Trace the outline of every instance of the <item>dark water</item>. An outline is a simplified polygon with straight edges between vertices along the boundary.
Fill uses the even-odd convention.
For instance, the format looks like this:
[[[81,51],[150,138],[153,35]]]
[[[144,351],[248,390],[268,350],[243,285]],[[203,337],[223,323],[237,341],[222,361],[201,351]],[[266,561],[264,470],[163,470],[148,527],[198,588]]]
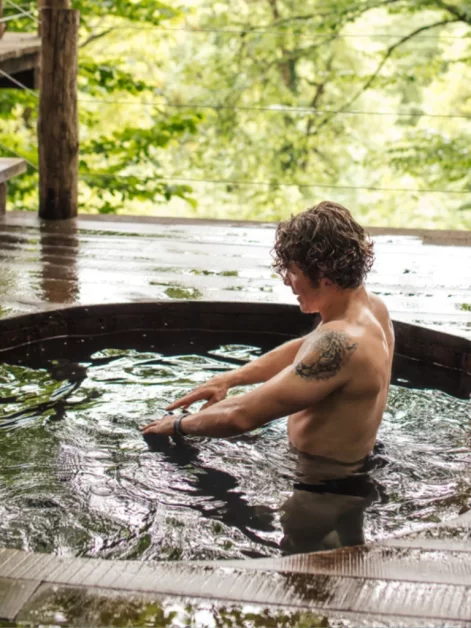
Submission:
[[[192,355],[172,355],[122,349],[100,350],[75,363],[65,359],[44,362],[44,367],[0,364],[0,546],[68,555],[131,559],[216,559],[279,555],[284,552],[323,549],[384,537],[455,516],[471,500],[471,444],[470,403],[434,390],[417,390],[393,386],[380,434],[381,448],[367,475],[357,484],[331,492],[311,492],[293,487],[296,458],[288,449],[285,420],[279,420],[251,434],[228,440],[196,439],[181,447],[171,442],[159,451],[150,451],[137,428],[151,418],[161,416],[166,405],[192,387],[208,379],[211,375],[258,356],[258,348],[241,345],[214,346],[212,350]]]

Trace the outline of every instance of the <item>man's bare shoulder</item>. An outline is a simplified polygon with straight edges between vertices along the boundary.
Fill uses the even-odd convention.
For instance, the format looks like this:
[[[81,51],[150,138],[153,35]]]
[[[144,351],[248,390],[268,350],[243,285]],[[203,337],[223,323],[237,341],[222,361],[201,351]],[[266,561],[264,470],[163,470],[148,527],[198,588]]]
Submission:
[[[344,324],[337,322],[323,325],[319,329],[315,330],[307,337],[295,367],[296,374],[306,379],[328,379],[335,376],[351,362],[358,350],[360,339],[357,335],[348,333],[348,327]]]
[[[371,305],[372,314],[381,327],[390,350],[392,351],[394,347],[394,327],[387,307],[383,300],[376,295],[369,293],[369,297]]]
[[[386,303],[379,296],[372,293],[368,293],[368,296],[371,303],[373,312],[380,322],[389,323],[391,319],[389,313]]]

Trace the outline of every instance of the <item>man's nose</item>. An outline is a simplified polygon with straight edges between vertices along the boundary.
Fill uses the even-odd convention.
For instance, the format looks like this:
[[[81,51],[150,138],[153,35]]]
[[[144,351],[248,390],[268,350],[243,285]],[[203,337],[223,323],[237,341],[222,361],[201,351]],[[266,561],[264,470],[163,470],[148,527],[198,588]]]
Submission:
[[[285,274],[283,277],[283,281],[284,285],[288,286],[292,285],[291,284],[288,274]]]

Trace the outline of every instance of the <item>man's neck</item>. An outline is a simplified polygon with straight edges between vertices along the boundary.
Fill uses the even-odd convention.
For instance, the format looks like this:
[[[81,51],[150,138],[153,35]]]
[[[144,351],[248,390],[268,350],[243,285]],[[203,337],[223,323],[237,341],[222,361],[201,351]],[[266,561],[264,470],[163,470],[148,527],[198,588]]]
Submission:
[[[324,324],[336,320],[342,320],[348,317],[348,313],[355,307],[364,303],[366,304],[368,300],[368,294],[363,284],[357,288],[351,289],[343,289],[332,286],[326,296],[324,302],[320,305],[319,313]]]

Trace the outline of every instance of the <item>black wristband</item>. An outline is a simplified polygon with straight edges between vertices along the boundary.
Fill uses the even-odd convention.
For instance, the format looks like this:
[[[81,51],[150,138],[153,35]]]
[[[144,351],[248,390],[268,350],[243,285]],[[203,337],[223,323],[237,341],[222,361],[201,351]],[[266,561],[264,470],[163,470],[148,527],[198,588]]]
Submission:
[[[187,415],[183,414],[176,418],[173,423],[173,427],[174,437],[178,438],[178,437],[182,438],[188,435],[183,431],[181,427],[181,423],[183,419]]]

